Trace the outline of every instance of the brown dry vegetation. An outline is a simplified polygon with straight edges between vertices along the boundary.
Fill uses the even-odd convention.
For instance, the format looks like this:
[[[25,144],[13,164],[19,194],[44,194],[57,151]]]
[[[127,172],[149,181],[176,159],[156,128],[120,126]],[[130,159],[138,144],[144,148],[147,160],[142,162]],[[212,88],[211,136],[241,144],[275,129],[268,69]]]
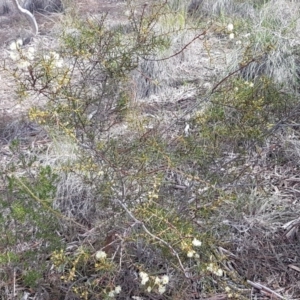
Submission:
[[[300,7],[298,2],[285,0],[257,1],[211,0],[195,1],[154,1],[145,5],[144,0],[138,2],[82,0],[75,6],[66,2],[65,14],[42,15],[35,13],[41,33],[20,51],[35,47],[42,57],[51,51],[59,52],[72,70],[71,80],[60,90],[52,91],[53,80],[43,86],[40,75],[48,72],[43,58],[35,66],[36,72],[16,68],[17,63],[10,58],[9,41],[27,34],[18,28],[26,24],[17,13],[0,17],[0,58],[3,63],[0,69],[0,148],[1,169],[0,226],[0,299],[110,299],[300,299],[300,208],[299,81]],[[137,65],[125,64],[129,71],[125,74],[107,63],[109,59],[92,38],[85,43],[91,31],[101,36],[106,31],[104,47],[114,42],[113,37],[118,34],[118,24],[122,24],[122,35],[129,39],[136,34],[142,49],[136,47],[130,54],[140,50]],[[155,279],[168,276],[167,290],[160,294]],[[75,98],[86,104],[84,110],[80,104],[75,108],[66,101]],[[72,44],[83,37],[85,48],[81,52]],[[157,32],[168,38],[167,42],[154,40]],[[229,39],[230,30],[226,26],[234,24],[234,39]],[[106,66],[92,73],[101,63],[93,65],[96,58]],[[145,286],[141,284],[143,271],[149,276]],[[96,257],[100,250],[108,255],[104,260]],[[120,44],[116,43],[113,48],[106,48],[114,55]],[[203,243],[199,248],[191,243],[195,238]],[[154,24],[149,31],[146,26],[153,17]],[[125,11],[131,12],[132,20],[125,15]],[[121,293],[112,293],[120,285]]]

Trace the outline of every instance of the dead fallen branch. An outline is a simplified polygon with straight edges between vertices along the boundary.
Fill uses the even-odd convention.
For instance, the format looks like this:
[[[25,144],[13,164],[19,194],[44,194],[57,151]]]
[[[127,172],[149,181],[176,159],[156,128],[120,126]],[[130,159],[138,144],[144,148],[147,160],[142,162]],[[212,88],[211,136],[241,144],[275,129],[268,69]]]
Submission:
[[[274,291],[267,287],[259,283],[250,281],[251,280],[247,280],[247,283],[251,285],[253,287],[259,290],[261,291],[259,292],[266,294],[272,298],[273,299],[286,299],[286,298],[280,295]]]

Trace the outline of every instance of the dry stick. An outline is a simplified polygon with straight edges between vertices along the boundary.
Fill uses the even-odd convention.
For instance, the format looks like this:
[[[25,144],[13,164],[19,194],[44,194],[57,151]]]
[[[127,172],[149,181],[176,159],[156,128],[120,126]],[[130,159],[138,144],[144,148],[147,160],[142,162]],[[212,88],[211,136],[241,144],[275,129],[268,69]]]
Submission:
[[[291,264],[289,264],[288,267],[296,271],[300,272],[300,268]]]
[[[163,58],[159,59],[154,59],[146,58],[142,58],[147,61],[157,61],[155,62],[167,60],[176,56],[183,52],[183,51],[197,39],[198,39],[202,36],[205,36],[207,32],[207,30],[206,30],[201,33],[197,35],[188,43],[182,48],[177,52],[168,57]]]
[[[30,23],[31,26],[33,30],[35,35],[39,34],[38,33],[38,26],[36,20],[34,16],[31,12],[26,9],[23,8],[19,5],[18,0],[12,0],[12,1],[14,5],[20,13],[22,13],[27,19]]]
[[[17,296],[16,291],[16,270],[14,267],[13,272],[13,297],[16,297]]]
[[[225,81],[233,75],[242,70],[252,63],[253,62],[257,60],[258,59],[254,58],[250,60],[247,64],[242,66],[236,70],[232,72],[225,77],[214,86],[211,92],[212,95],[218,87]]]
[[[253,282],[249,280],[247,280],[248,285],[249,284],[253,287],[259,290],[265,291],[272,294],[273,295],[281,299],[287,299],[269,288],[259,283]]]
[[[186,278],[190,278],[190,277],[187,273],[180,259],[178,254],[174,248],[169,244],[165,241],[151,233],[147,228],[143,222],[137,219],[127,207],[121,201],[117,199],[116,201],[118,202],[121,207],[125,210],[132,220],[134,220],[136,224],[140,224],[146,233],[154,239],[160,242],[169,248],[176,257],[183,272]]]

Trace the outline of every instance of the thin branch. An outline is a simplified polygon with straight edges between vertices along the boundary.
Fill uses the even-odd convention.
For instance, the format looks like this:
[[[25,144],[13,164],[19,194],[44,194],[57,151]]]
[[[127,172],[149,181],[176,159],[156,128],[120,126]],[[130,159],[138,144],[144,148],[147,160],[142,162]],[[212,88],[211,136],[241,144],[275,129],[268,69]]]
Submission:
[[[251,280],[247,280],[247,283],[251,285],[253,287],[259,290],[267,292],[274,296],[275,296],[281,299],[287,299],[269,288],[259,283],[250,281]]]
[[[142,221],[138,220],[126,206],[126,205],[119,200],[118,199],[116,200],[119,204],[126,212],[135,223],[141,225],[145,232],[154,239],[160,242],[166,246],[170,249],[173,255],[175,255],[184,274],[186,278],[190,278],[190,277],[186,271],[177,252],[176,251],[171,245],[162,239],[156,236],[150,232]]]
[[[143,58],[144,60],[149,61],[156,61],[156,62],[160,61],[164,61],[174,57],[178,55],[188,48],[188,46],[190,46],[195,40],[200,38],[201,36],[205,36],[207,32],[207,30],[206,30],[201,33],[197,35],[189,42],[182,48],[177,52],[173,54],[170,56],[163,58],[159,59],[155,59]]]
[[[237,73],[245,68],[253,62],[258,61],[256,60],[258,59],[254,58],[250,60],[247,64],[242,66],[236,70],[230,73],[220,81],[214,86],[211,92],[212,95],[218,87],[229,78],[233,75]]]

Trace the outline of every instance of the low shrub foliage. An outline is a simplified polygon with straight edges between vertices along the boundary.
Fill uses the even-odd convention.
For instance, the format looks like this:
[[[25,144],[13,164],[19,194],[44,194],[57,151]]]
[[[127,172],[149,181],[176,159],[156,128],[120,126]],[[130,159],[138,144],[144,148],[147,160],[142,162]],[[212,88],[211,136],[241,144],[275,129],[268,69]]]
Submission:
[[[80,18],[74,11],[63,19],[62,29],[55,49],[17,47],[8,54],[14,62],[13,68],[5,63],[3,67],[16,83],[16,93],[21,101],[38,97],[40,104],[30,107],[27,121],[42,127],[51,143],[48,148],[37,151],[20,139],[10,140],[10,150],[16,161],[3,165],[1,171],[2,183],[6,191],[0,198],[1,243],[6,249],[0,256],[1,265],[0,278],[3,282],[14,281],[14,286],[21,286],[41,297],[73,299],[189,299],[197,293],[203,296],[220,292],[233,299],[247,299],[247,292],[239,287],[246,285],[243,273],[226,267],[227,256],[219,250],[229,246],[232,235],[230,209],[243,216],[241,201],[251,201],[248,195],[259,179],[251,174],[250,155],[263,147],[286,122],[297,119],[298,99],[296,72],[287,78],[287,82],[275,76],[271,56],[278,50],[275,39],[269,40],[270,28],[276,30],[277,23],[265,17],[260,24],[262,37],[252,37],[245,41],[238,40],[253,20],[249,13],[246,23],[242,18],[244,6],[238,1],[217,1],[209,13],[208,6],[212,1],[193,1],[189,6],[181,1],[165,2],[155,1],[151,4],[136,6],[129,0],[126,27],[109,26],[108,16]],[[226,50],[236,47],[229,67],[212,81],[212,86],[204,95],[201,89],[193,95],[193,105],[187,108],[173,107],[172,118],[163,119],[168,107],[162,105],[158,112],[145,113],[145,98],[151,104],[151,94],[159,97],[158,67],[163,69],[170,59],[176,57],[185,62],[184,53],[197,41],[202,40],[209,60],[213,61],[214,44],[209,39],[219,39]],[[173,54],[178,35],[197,31],[196,35]],[[254,13],[269,8],[268,1],[249,1]],[[286,43],[284,50],[293,55],[294,63],[298,55]],[[7,299],[16,292],[9,285],[4,292]],[[190,84],[183,79],[177,86],[183,87]],[[205,22],[197,19],[197,13],[206,18]],[[174,81],[166,80],[167,84],[172,85]],[[147,86],[147,92],[139,90]]]

